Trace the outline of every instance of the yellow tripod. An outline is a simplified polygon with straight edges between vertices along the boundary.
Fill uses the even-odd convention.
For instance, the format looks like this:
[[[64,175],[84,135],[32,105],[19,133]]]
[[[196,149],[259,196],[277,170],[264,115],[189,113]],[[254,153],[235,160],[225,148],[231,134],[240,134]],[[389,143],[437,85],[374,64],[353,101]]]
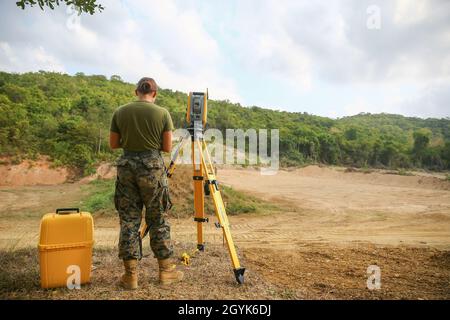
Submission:
[[[180,151],[186,142],[191,141],[191,156],[193,168],[194,202],[194,220],[197,224],[197,249],[204,252],[205,246],[203,228],[203,223],[210,222],[205,214],[204,202],[205,196],[211,196],[214,204],[215,211],[227,245],[237,282],[241,285],[244,281],[244,276],[245,268],[241,267],[234,243],[231,235],[230,226],[226,211],[216,177],[215,172],[206,143],[203,138],[203,133],[207,118],[207,105],[208,93],[190,92],[188,102],[186,120],[189,125],[188,130],[189,134],[182,138],[174,152],[169,166],[167,169],[167,176],[170,178],[173,174]],[[145,236],[147,227],[145,225],[141,227],[141,237]]]

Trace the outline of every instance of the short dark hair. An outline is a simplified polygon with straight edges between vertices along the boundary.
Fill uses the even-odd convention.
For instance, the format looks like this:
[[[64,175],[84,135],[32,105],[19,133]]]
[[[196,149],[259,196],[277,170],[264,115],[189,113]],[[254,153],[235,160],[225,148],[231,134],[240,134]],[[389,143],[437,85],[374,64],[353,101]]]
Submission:
[[[136,90],[140,93],[143,94],[149,94],[155,92],[157,92],[158,88],[158,87],[154,79],[152,78],[147,77],[143,77],[143,78],[139,80]]]

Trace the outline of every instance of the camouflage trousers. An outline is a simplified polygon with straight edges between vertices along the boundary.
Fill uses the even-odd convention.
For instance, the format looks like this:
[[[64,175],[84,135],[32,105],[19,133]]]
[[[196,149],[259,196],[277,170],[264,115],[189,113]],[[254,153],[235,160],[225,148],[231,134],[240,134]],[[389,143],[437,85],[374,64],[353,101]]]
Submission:
[[[122,156],[117,161],[117,176],[114,200],[115,206],[119,214],[120,220],[119,259],[141,259],[140,238],[140,229],[142,218],[142,210],[145,205],[145,222],[149,228],[150,240],[150,246],[156,258],[161,259],[169,258],[173,253],[173,249],[170,237],[170,226],[166,218],[166,214],[171,205],[168,187],[168,183],[163,160],[159,152],[156,151],[137,156]]]

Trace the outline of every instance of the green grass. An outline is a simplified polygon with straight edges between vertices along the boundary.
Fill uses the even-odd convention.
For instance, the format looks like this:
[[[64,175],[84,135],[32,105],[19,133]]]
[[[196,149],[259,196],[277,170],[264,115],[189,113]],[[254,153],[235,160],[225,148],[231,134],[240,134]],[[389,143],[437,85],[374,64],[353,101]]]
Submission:
[[[113,200],[114,196],[115,180],[111,180],[97,179],[99,180],[94,180],[87,185],[89,195],[82,203],[83,209],[89,212],[94,213],[102,211],[109,212],[115,211],[114,204]]]
[[[363,167],[359,170],[360,172],[365,174],[369,174],[375,171],[373,169],[366,166],[364,167]]]
[[[397,173],[398,175],[407,176],[412,176],[414,175],[410,172],[404,169],[399,169],[398,171],[397,169]]]
[[[414,174],[409,171],[406,170],[402,168],[395,170],[391,170],[384,173],[388,174],[404,176],[414,176]]]
[[[254,196],[251,196],[242,192],[233,189],[233,188],[221,185],[221,189],[223,196],[224,202],[226,203],[226,207],[227,213],[231,215],[235,215],[247,213],[260,213],[276,211],[280,208],[272,204]]]

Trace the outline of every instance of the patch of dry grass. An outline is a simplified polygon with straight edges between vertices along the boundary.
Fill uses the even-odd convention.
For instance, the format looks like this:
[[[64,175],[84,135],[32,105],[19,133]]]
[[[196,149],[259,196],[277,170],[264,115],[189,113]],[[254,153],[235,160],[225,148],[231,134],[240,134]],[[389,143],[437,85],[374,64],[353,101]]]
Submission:
[[[95,248],[93,258],[93,270],[90,284],[83,285],[81,290],[70,290],[63,288],[43,290],[39,286],[39,270],[37,249],[28,249],[13,251],[0,251],[0,259],[3,264],[0,273],[0,299],[127,299],[262,299],[266,300],[275,299],[450,299],[450,252],[427,248],[395,247],[380,247],[368,244],[351,247],[339,247],[323,244],[312,245],[305,243],[297,249],[289,250],[282,250],[255,248],[247,248],[240,251],[241,264],[247,268],[244,285],[238,285],[234,278],[226,248],[221,246],[208,246],[206,251],[195,255],[189,268],[180,264],[180,268],[185,272],[185,281],[169,287],[161,287],[157,282],[158,273],[156,260],[151,257],[144,258],[139,264],[139,289],[131,292],[120,289],[116,283],[123,271],[122,262],[118,259],[116,250]],[[381,290],[370,291],[366,287],[367,276],[366,267],[373,264],[381,267]],[[192,251],[192,245],[178,243],[176,247],[175,257],[179,257],[183,251]]]
[[[246,273],[245,285],[238,285],[234,277],[226,248],[221,246],[209,246],[205,252],[196,254],[189,267],[180,265],[181,270],[185,271],[185,281],[166,288],[161,287],[157,280],[158,275],[156,258],[150,257],[142,259],[139,264],[139,289],[135,291],[125,291],[119,288],[116,283],[123,270],[122,264],[117,255],[117,251],[112,249],[95,249],[93,256],[93,269],[90,284],[85,285],[79,290],[70,290],[66,288],[50,289],[40,289],[39,284],[39,266],[37,249],[27,249],[10,252],[0,251],[0,259],[3,263],[0,273],[0,299],[142,299],[283,299],[286,294],[285,290],[272,285],[262,279],[260,275],[252,270]],[[191,245],[185,245],[179,244],[175,249],[177,258],[182,251],[193,249]]]

